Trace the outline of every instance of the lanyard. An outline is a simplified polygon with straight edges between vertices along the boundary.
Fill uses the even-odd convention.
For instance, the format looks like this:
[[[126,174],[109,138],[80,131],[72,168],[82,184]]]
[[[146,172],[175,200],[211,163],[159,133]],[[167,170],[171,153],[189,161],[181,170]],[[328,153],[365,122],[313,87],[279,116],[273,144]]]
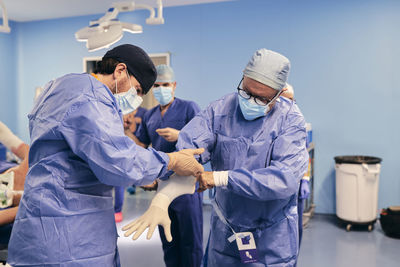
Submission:
[[[229,243],[230,242],[233,242],[236,238],[236,232],[234,230],[223,215],[219,207],[218,208],[218,204],[215,199],[215,198],[211,200],[212,205],[214,209],[214,210],[219,218],[224,224],[230,228],[233,233],[233,235],[228,238]]]

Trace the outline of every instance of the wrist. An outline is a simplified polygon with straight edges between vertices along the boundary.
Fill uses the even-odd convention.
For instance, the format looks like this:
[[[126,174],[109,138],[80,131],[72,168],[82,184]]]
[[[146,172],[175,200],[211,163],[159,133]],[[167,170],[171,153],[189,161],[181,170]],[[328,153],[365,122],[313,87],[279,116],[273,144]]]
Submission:
[[[212,173],[214,180],[215,187],[216,186],[227,186],[228,182],[228,177],[229,179],[228,172],[229,171],[216,171],[212,172]]]
[[[169,204],[171,203],[171,199],[166,195],[161,193],[157,193],[154,197],[150,205],[151,206],[156,206],[164,210],[164,211],[168,211]]]

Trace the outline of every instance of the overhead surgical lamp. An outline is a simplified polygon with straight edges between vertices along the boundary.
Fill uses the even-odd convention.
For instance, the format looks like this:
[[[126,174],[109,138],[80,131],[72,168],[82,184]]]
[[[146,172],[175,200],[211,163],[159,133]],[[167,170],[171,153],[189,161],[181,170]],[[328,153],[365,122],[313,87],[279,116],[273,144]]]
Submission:
[[[8,24],[8,20],[7,11],[5,6],[2,0],[0,0],[0,6],[2,10],[2,18],[3,22],[1,26],[0,24],[0,32],[2,32],[9,33],[11,30]]]
[[[154,8],[148,5],[140,4],[135,4],[135,2],[124,2],[114,3],[104,16],[94,21],[90,21],[89,26],[80,30],[75,33],[75,38],[79,41],[85,42],[89,52],[95,51],[104,48],[106,48],[119,41],[122,38],[124,30],[131,33],[142,33],[142,26],[136,24],[120,22],[117,18],[119,12],[127,12],[142,9],[146,9],[150,11],[150,16],[146,19],[146,23],[154,25],[164,23],[164,19],[162,16],[162,0],[158,0],[157,4],[158,6],[158,12],[156,18]]]

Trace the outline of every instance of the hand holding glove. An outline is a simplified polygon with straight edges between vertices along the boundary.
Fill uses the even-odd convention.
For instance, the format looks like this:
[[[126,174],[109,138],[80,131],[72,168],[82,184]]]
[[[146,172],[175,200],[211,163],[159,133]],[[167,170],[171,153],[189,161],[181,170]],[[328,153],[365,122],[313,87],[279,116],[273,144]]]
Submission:
[[[177,152],[167,153],[169,160],[168,169],[173,171],[177,174],[183,176],[193,176],[198,177],[204,170],[203,166],[196,161],[194,155],[199,155],[204,152],[204,148],[197,149],[184,149]]]
[[[158,187],[158,183],[156,179],[152,184],[146,185],[144,186],[140,186],[140,188],[144,189],[146,191],[156,191]]]
[[[147,211],[138,219],[127,225],[122,228],[123,231],[128,231],[123,235],[127,237],[135,232],[132,239],[135,240],[139,238],[146,228],[149,228],[147,235],[147,239],[151,238],[157,225],[161,225],[164,229],[165,235],[168,242],[172,242],[172,237],[170,228],[171,222],[168,213],[168,208],[171,202],[176,198],[184,194],[193,194],[195,190],[196,177],[190,176],[180,176],[173,174],[167,181],[159,180],[157,193],[153,199]]]

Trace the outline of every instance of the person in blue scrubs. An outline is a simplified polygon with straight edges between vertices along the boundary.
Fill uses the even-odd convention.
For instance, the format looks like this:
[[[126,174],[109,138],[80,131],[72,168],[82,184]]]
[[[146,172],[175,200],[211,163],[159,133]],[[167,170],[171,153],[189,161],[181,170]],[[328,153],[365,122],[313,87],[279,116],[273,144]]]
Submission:
[[[133,140],[136,141],[135,133],[137,129],[141,122],[141,119],[147,110],[139,106],[135,111],[123,116],[124,130],[125,134]],[[123,219],[122,211],[124,200],[124,194],[125,188],[120,186],[116,186],[114,190],[114,203],[115,221],[120,223]],[[128,189],[133,194],[135,190],[135,185],[131,185]],[[143,97],[143,93],[141,92],[137,92],[139,96]]]
[[[195,159],[193,155],[203,151],[187,150],[167,154],[153,149],[145,149],[136,145],[131,139],[124,134],[122,115],[133,111],[141,102],[136,90],[148,93],[156,78],[155,67],[148,55],[139,47],[126,44],[115,47],[107,52],[97,66],[97,74],[67,74],[48,83],[36,101],[32,110],[28,116],[31,142],[29,157],[29,171],[26,179],[24,192],[10,238],[8,263],[14,267],[25,266],[120,266],[117,244],[117,231],[114,216],[112,190],[114,186],[142,185],[150,183],[170,170],[182,175],[199,175],[204,169]]]
[[[306,131],[304,117],[295,103],[286,98],[280,97],[288,77],[290,66],[289,60],[280,54],[266,49],[259,49],[253,56],[244,70],[243,75],[236,92],[229,94],[214,102],[196,116],[180,131],[177,149],[186,148],[204,147],[205,151],[200,157],[200,162],[204,164],[210,161],[213,172],[203,172],[199,180],[199,191],[215,187],[216,191],[211,218],[211,229],[205,259],[204,266],[269,266],[281,267],[295,266],[298,252],[298,227],[297,198],[300,180],[307,170],[308,156],[306,148]],[[240,252],[238,248],[239,244],[247,244]]]
[[[173,69],[166,65],[159,65],[157,68],[157,79],[152,89],[155,98],[160,104],[147,112],[137,132],[137,136],[140,142],[147,146],[151,144],[153,148],[165,152],[170,152],[175,151],[175,147],[180,131],[200,110],[199,106],[195,102],[180,99],[175,97],[176,84]],[[202,193],[197,193],[183,195],[175,199],[170,205],[168,209],[168,213],[171,220],[171,231],[173,239],[172,242],[167,242],[163,229],[159,226],[159,231],[163,246],[164,254],[164,260],[167,267],[179,267],[200,266],[203,254],[202,243],[203,236]]]

